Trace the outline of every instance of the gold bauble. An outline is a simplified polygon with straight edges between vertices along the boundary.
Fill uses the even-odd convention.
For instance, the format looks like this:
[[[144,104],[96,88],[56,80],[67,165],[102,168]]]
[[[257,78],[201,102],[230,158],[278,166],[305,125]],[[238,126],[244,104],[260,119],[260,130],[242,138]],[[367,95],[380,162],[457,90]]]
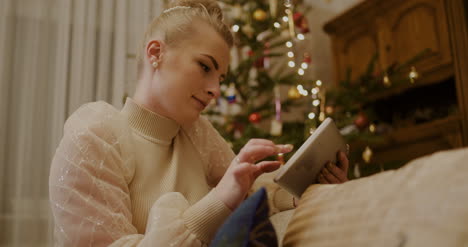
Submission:
[[[267,16],[267,14],[264,10],[260,9],[256,9],[253,14],[253,18],[257,21],[262,21],[266,20]]]
[[[334,107],[332,106],[326,106],[325,109],[326,114],[328,115],[332,115],[335,111]]]
[[[389,88],[392,84],[388,75],[386,74],[383,78],[383,85],[388,88],[388,86]]]
[[[366,163],[370,163],[371,159],[372,159],[373,153],[369,146],[367,146],[362,154],[363,161],[364,160]]]
[[[297,99],[301,97],[301,95],[296,87],[291,87],[288,91],[288,98],[291,99]]]

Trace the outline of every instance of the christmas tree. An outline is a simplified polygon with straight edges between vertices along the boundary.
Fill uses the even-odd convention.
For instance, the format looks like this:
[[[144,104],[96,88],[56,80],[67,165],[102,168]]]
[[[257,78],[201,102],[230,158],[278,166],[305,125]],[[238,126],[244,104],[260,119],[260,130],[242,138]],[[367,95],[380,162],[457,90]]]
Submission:
[[[225,139],[232,144],[234,151],[238,152],[250,138],[266,138],[278,143],[290,143],[299,147],[309,135],[309,130],[311,125],[315,126],[313,122],[303,120],[309,117],[313,119],[318,118],[318,109],[323,106],[320,102],[320,96],[321,82],[303,77],[312,60],[307,52],[299,51],[296,46],[305,40],[305,36],[309,31],[307,21],[303,13],[295,9],[307,11],[308,7],[299,2],[293,5],[291,1],[279,2],[275,0],[255,1],[231,1],[227,0],[222,3],[226,14],[226,20],[231,27],[235,38],[235,46],[232,51],[231,67],[225,80],[221,86],[222,96],[208,109],[207,114],[214,125]],[[283,112],[298,111],[302,117],[295,121],[283,121]]]
[[[226,0],[223,3],[227,21],[235,37],[235,47],[233,48],[231,66],[225,81],[221,85],[222,96],[210,108],[207,113],[210,119],[223,137],[231,144],[236,153],[252,138],[264,138],[279,143],[290,143],[298,148],[326,117],[333,118],[348,143],[353,143],[349,157],[351,166],[349,178],[370,175],[388,169],[398,168],[405,163],[400,162],[385,164],[374,162],[372,147],[382,141],[384,135],[391,131],[391,126],[377,117],[369,95],[375,95],[410,85],[418,79],[417,69],[411,66],[429,51],[423,51],[415,57],[401,64],[394,64],[384,69],[377,69],[375,65],[378,57],[377,53],[370,62],[367,71],[358,77],[357,81],[350,81],[352,71],[348,71],[347,79],[340,82],[338,87],[328,87],[326,91],[321,81],[304,77],[305,73],[311,63],[311,56],[297,48],[304,41],[309,30],[305,13],[311,8],[302,2],[287,0],[280,2],[274,0],[252,1],[244,0],[240,1]],[[283,113],[292,111],[301,116],[297,121],[283,121]],[[402,72],[410,70],[409,75]]]
[[[351,152],[349,155],[351,166],[349,177],[351,178],[371,175],[389,169],[395,169],[400,167],[406,163],[406,160],[397,160],[385,163],[373,160],[373,146],[378,145],[383,143],[386,135],[392,132],[393,128],[392,124],[386,119],[382,119],[381,114],[377,114],[379,104],[376,103],[377,99],[390,94],[394,91],[398,92],[412,87],[416,83],[420,76],[413,64],[431,52],[425,49],[414,57],[405,62],[400,64],[396,63],[379,72],[376,66],[378,54],[373,57],[369,63],[367,70],[364,74],[358,76],[357,81],[350,81],[352,71],[348,70],[346,79],[340,82],[338,87],[331,88],[326,92],[325,99],[326,97],[325,110],[326,116],[333,118],[347,142],[351,144]]]

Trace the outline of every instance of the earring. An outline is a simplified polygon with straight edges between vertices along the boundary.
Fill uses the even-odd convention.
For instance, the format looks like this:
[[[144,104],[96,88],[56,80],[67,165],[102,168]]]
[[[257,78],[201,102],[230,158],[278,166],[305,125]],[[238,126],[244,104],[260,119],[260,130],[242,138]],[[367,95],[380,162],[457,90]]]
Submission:
[[[152,66],[155,68],[157,68],[158,64],[158,62],[156,61],[152,63]]]

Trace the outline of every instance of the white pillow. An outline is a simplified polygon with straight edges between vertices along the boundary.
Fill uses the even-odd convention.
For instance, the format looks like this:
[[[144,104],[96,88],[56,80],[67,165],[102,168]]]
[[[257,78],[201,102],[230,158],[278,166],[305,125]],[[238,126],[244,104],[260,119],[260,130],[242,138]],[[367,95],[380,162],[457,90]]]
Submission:
[[[283,242],[284,246],[345,246],[349,247],[378,246],[468,246],[468,148],[441,152],[412,161],[399,170],[389,171],[364,178],[355,180],[339,185],[312,185],[304,194],[290,222]]]

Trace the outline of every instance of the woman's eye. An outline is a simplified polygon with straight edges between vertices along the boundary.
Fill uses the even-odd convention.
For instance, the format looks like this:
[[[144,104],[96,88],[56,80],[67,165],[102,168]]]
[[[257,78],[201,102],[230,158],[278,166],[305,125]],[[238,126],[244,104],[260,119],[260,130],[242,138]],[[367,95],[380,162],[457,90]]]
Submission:
[[[206,65],[200,62],[201,63],[199,63],[202,68],[205,72],[209,72],[210,70],[210,68]]]

